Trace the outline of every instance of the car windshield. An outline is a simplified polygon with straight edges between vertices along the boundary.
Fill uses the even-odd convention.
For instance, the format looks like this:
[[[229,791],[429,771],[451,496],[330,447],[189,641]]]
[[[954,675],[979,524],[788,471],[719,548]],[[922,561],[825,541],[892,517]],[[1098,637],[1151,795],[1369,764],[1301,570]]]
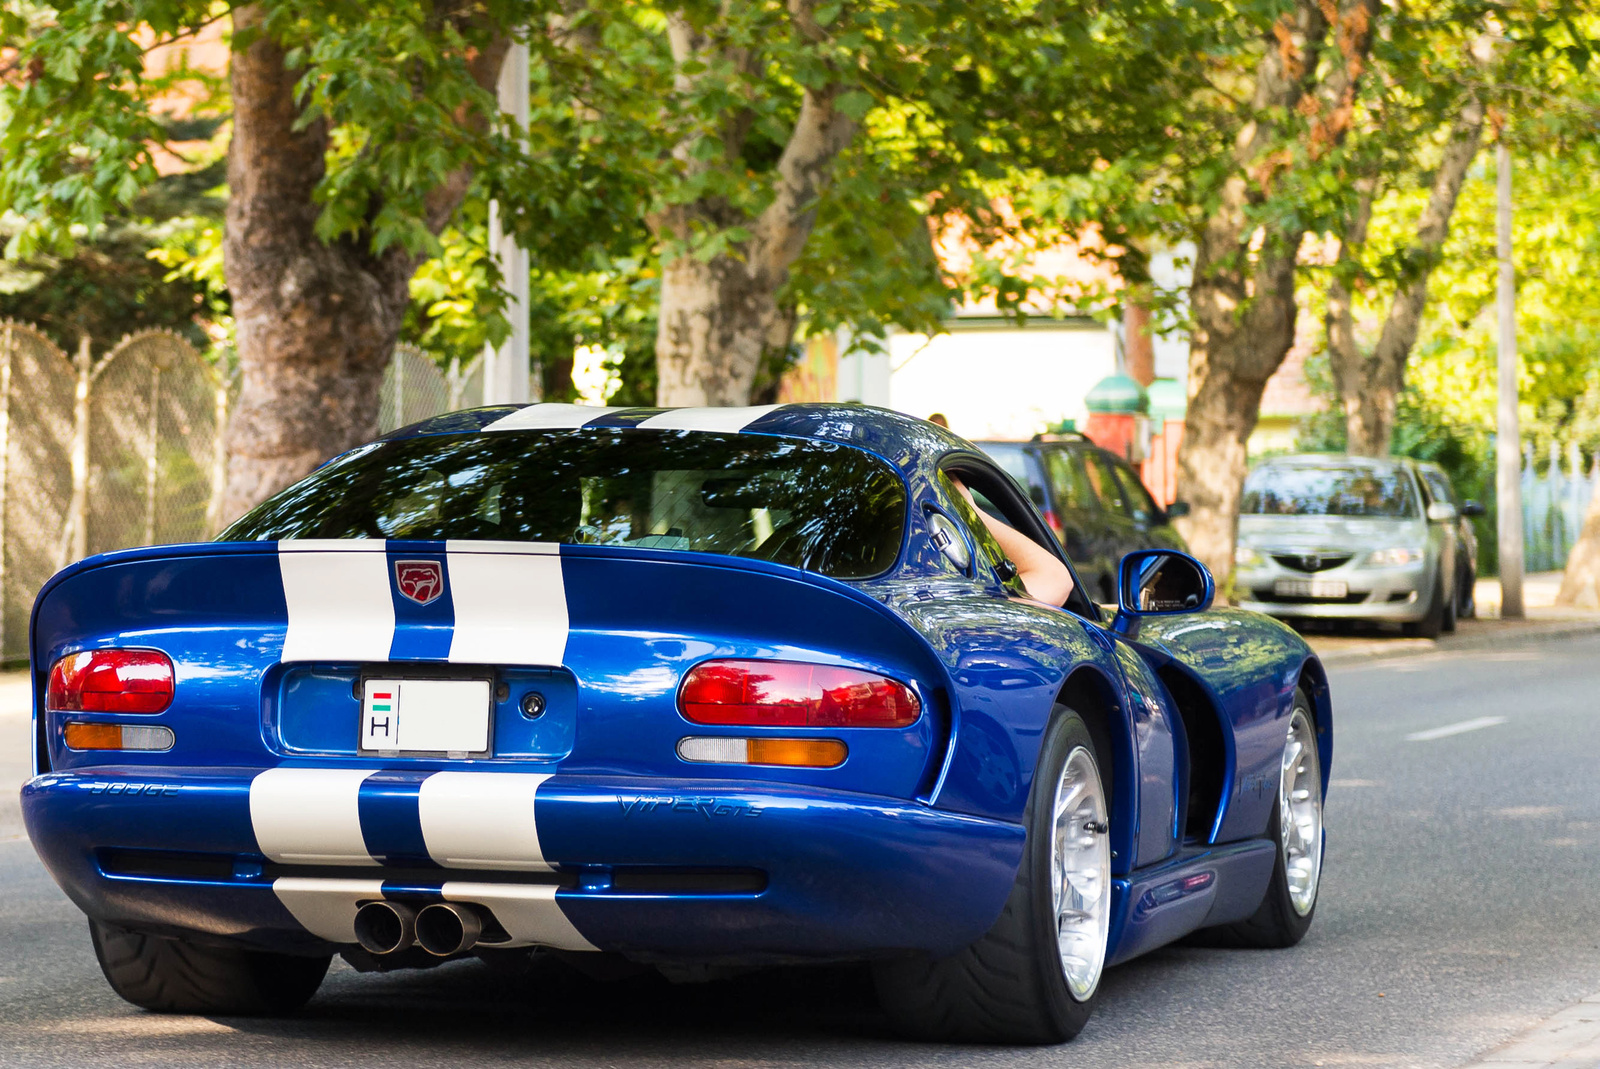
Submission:
[[[376,443],[345,455],[258,506],[222,533],[220,540],[344,538],[505,540],[612,545],[753,557],[844,578],[865,578],[887,571],[898,557],[906,515],[906,493],[902,479],[885,462],[853,447],[815,441],[701,432],[618,430],[496,432],[410,438]]]
[[[1246,478],[1241,513],[1260,515],[1311,515],[1408,518],[1417,516],[1417,505],[1409,481],[1401,470],[1348,466],[1309,466],[1268,464],[1257,468]]]

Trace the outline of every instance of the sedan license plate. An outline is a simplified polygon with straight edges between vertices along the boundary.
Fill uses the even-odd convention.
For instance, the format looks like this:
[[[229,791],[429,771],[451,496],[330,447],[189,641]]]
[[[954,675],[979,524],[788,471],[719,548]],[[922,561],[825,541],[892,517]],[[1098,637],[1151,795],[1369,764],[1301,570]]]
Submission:
[[[1274,593],[1279,596],[1298,597],[1317,599],[1341,599],[1347,596],[1348,590],[1345,580],[1333,580],[1313,579],[1309,580],[1289,579],[1278,579],[1274,585]]]
[[[488,752],[491,684],[487,679],[368,679],[363,680],[363,696],[358,748],[363,752],[450,754],[482,754]]]

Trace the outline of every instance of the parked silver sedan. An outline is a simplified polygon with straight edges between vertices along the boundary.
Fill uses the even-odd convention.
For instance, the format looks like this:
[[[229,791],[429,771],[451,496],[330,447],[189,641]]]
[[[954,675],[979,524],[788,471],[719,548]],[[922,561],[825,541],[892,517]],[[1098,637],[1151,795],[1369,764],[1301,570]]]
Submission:
[[[1252,470],[1245,481],[1235,562],[1235,589],[1243,607],[1285,618],[1326,618],[1400,623],[1408,634],[1430,637],[1455,628],[1458,601],[1458,513],[1455,505],[1427,494],[1417,463],[1406,458],[1370,458],[1330,455],[1299,455],[1269,459]]]

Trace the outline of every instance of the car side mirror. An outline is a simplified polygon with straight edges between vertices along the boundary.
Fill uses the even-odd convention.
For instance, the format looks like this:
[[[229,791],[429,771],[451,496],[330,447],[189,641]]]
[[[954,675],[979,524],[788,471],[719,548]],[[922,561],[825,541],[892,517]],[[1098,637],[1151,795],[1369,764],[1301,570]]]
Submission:
[[[1428,506],[1427,517],[1430,522],[1444,523],[1456,521],[1458,514],[1455,506],[1447,502],[1434,502]]]
[[[1184,501],[1175,501],[1165,507],[1165,515],[1168,520],[1176,519],[1189,515],[1191,510],[1190,505]]]
[[[1475,500],[1468,499],[1462,503],[1459,511],[1462,516],[1470,518],[1475,518],[1483,516],[1487,513],[1485,506]]]
[[[1126,630],[1141,616],[1187,613],[1201,611],[1211,606],[1215,593],[1215,582],[1209,570],[1195,558],[1175,550],[1155,549],[1132,552],[1124,556],[1119,564],[1118,587],[1118,614],[1113,626],[1117,631]]]

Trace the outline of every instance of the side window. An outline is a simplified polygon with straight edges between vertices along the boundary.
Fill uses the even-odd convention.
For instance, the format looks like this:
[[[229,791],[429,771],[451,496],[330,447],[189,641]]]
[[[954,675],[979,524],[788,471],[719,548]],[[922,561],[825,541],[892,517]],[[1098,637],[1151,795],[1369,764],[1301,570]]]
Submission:
[[[1160,513],[1151,496],[1131,468],[1116,466],[1115,471],[1131,516],[1136,523],[1146,524],[1155,522]]]
[[[1447,477],[1442,473],[1430,470],[1424,469],[1423,473],[1430,495],[1434,501],[1457,504],[1453,490]]]
[[[1001,561],[1006,560],[1005,554],[976,511],[954,485],[947,473],[940,471],[938,478],[949,507],[960,521],[965,525],[978,549],[980,559],[978,563],[980,571],[986,567],[992,575]],[[1026,589],[1017,575],[1004,584],[1008,590],[1020,596],[1026,596]],[[998,517],[999,511],[984,498],[974,492],[974,498],[988,510]]]
[[[1056,504],[1060,509],[1091,510],[1098,508],[1094,494],[1079,460],[1071,451],[1063,449],[1052,449],[1040,454],[1044,462]]]
[[[1097,498],[1105,509],[1117,515],[1126,516],[1128,511],[1121,489],[1116,480],[1110,465],[1098,452],[1090,451],[1084,454],[1085,465],[1089,481]]]

